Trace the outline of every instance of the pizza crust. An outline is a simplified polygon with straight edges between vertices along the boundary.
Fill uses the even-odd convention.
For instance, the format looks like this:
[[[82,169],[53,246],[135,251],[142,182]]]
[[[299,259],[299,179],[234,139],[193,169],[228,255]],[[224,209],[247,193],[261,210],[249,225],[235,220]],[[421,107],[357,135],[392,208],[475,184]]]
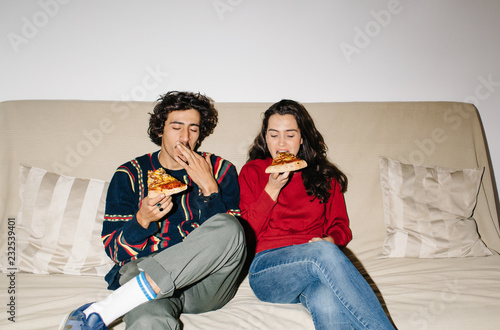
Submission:
[[[173,195],[183,191],[187,189],[189,187],[186,185],[183,186],[178,188],[170,189],[160,189],[148,190],[148,197],[150,198],[154,198],[159,195],[163,194],[166,196]]]
[[[303,168],[307,167],[307,162],[304,160],[297,160],[299,161],[294,161],[290,163],[271,165],[266,168],[265,173],[279,173],[295,171],[299,170]]]
[[[147,180],[148,188],[148,197],[153,198],[159,195],[163,194],[166,196],[172,195],[186,190],[188,186],[174,177],[168,174],[163,168],[160,168],[155,171],[148,171],[148,176]],[[174,188],[167,188],[172,187],[173,184]]]

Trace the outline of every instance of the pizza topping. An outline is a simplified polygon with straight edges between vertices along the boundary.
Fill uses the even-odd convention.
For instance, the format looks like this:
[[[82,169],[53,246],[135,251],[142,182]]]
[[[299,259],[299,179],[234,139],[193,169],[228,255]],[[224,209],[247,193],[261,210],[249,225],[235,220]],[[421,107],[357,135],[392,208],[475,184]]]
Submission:
[[[307,167],[307,162],[288,152],[279,152],[273,160],[271,164],[266,168],[265,173],[281,173],[300,170],[301,169]]]
[[[154,171],[148,171],[148,190],[170,190],[187,186],[186,184],[178,180],[174,177],[166,173],[163,168],[159,168],[158,170]]]
[[[298,161],[302,160],[291,153],[287,152],[279,152],[273,160],[271,164],[271,166],[289,163],[297,161]]]

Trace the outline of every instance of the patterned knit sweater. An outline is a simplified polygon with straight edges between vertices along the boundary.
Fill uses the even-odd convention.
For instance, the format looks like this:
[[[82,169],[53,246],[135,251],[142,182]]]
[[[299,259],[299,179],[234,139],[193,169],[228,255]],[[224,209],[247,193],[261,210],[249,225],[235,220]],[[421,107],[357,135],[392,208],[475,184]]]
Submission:
[[[214,176],[219,186],[219,192],[207,197],[203,196],[200,188],[193,182],[184,169],[173,171],[165,169],[168,173],[189,186],[185,192],[171,196],[174,206],[164,219],[156,222],[152,222],[148,228],[144,228],[137,222],[136,214],[140,207],[143,200],[148,195],[147,178],[148,170],[155,170],[161,167],[158,157],[159,151],[139,157],[118,167],[109,185],[106,201],[106,208],[102,231],[102,238],[107,255],[115,262],[115,266],[106,277],[111,289],[116,287],[118,279],[117,274],[120,267],[130,261],[162,250],[181,242],[192,231],[202,224],[209,218],[218,213],[229,213],[235,215],[240,215],[239,204],[239,188],[236,169],[234,165],[218,156],[212,155],[211,160],[214,172]]]

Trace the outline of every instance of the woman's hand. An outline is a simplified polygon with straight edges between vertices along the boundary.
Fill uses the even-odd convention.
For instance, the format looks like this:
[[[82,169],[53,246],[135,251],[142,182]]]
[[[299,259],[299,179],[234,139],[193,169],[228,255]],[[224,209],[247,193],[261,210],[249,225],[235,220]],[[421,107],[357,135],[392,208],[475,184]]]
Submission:
[[[327,241],[332,243],[335,244],[334,240],[333,238],[329,236],[326,236],[321,238],[319,237],[315,237],[310,240],[309,239],[309,243],[313,242],[322,241]]]
[[[283,173],[271,173],[269,176],[269,180],[264,190],[265,190],[270,197],[275,201],[276,201],[282,188],[285,186],[289,179],[290,172],[285,172]]]
[[[218,192],[218,186],[213,174],[213,170],[210,159],[211,154],[207,153],[206,158],[193,151],[188,147],[178,142],[176,147],[179,151],[182,157],[176,156],[175,159],[186,171],[190,177],[202,190],[204,196],[208,196],[214,193]]]
[[[153,198],[145,197],[139,210],[136,215],[137,220],[140,225],[145,228],[148,228],[151,222],[157,221],[163,218],[167,214],[169,213],[173,206],[172,200],[171,196],[166,196],[162,194]]]

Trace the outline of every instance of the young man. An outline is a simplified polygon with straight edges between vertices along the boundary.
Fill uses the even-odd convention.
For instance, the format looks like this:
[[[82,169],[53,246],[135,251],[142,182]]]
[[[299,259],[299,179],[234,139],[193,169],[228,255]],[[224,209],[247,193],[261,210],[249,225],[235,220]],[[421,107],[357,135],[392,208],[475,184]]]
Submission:
[[[85,305],[72,312],[63,320],[60,329],[106,329],[109,324],[123,315],[127,329],[180,329],[180,313],[199,313],[221,308],[234,296],[237,288],[237,279],[243,265],[246,253],[243,229],[234,215],[239,215],[239,190],[236,169],[231,163],[215,155],[198,153],[197,150],[204,138],[212,133],[218,121],[218,115],[212,101],[203,95],[186,92],[170,92],[161,97],[150,116],[148,133],[152,141],[161,147],[159,151],[141,156],[118,167],[110,183],[107,196],[105,217],[102,232],[102,237],[106,252],[116,264],[106,277],[110,289],[117,289],[102,301]],[[188,185],[188,190],[172,196],[159,195],[153,198],[148,197],[147,172],[162,168],[169,174]]]

